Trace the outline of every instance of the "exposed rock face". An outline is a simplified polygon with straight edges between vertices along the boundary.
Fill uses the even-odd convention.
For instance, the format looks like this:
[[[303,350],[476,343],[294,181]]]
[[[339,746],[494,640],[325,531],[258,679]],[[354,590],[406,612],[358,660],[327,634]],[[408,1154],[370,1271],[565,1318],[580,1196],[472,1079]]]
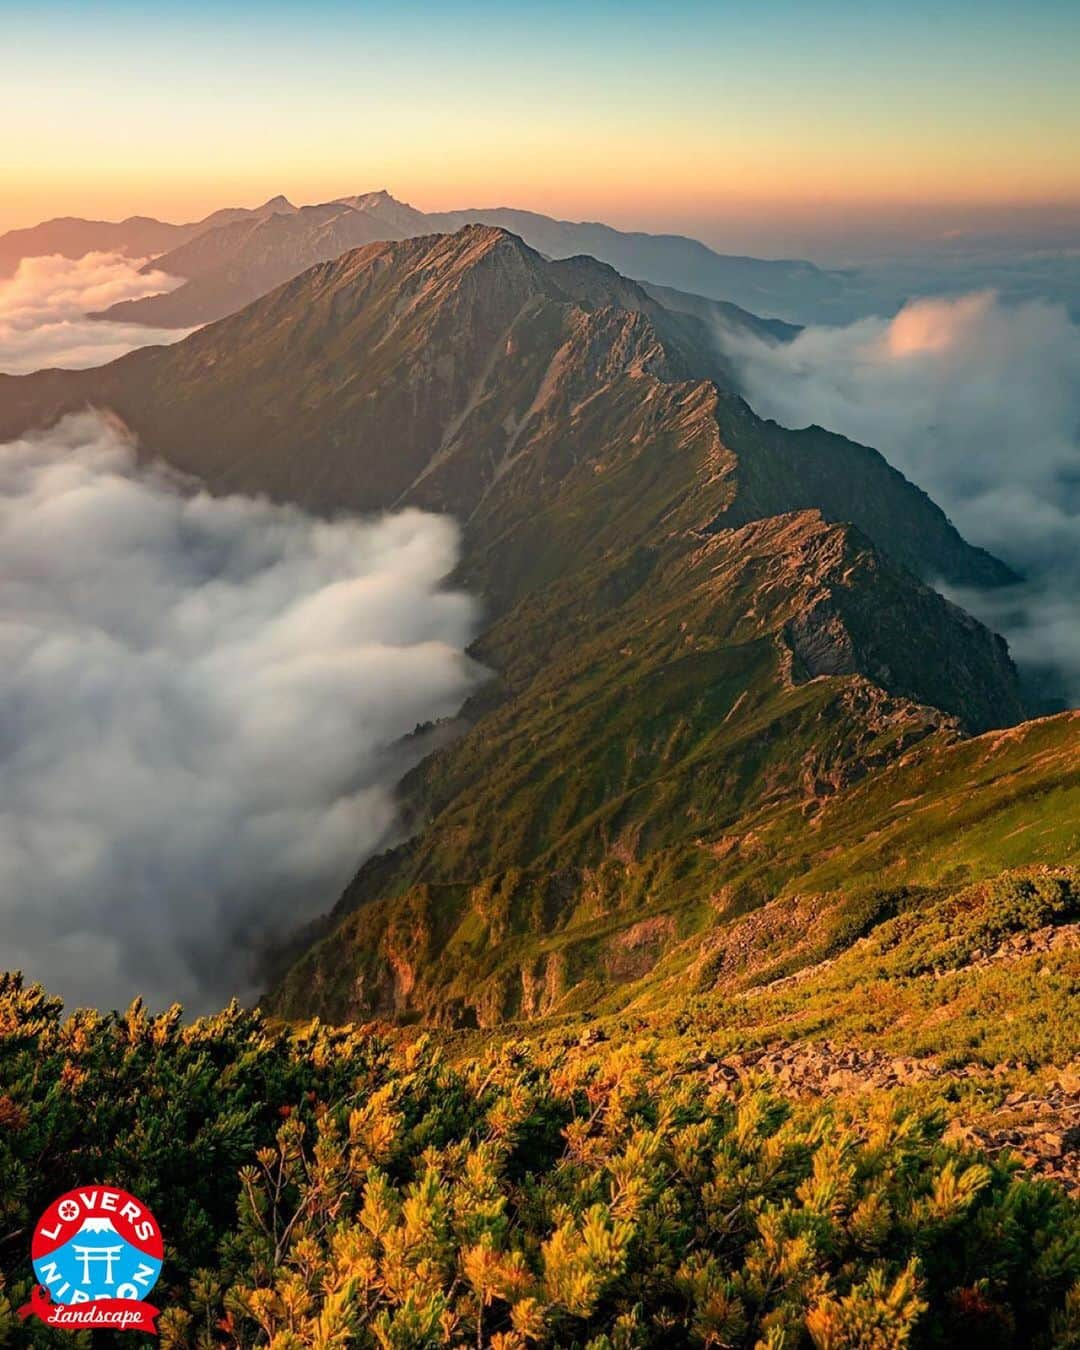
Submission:
[[[818,579],[805,592],[785,632],[792,649],[795,678],[864,673],[885,688],[951,712],[976,731],[1021,720],[1024,710],[1019,697],[1007,695],[999,679],[986,673],[1010,668],[1006,642],[929,588],[913,586],[910,578],[895,572],[854,533],[823,532],[806,545],[793,564],[804,578]],[[965,642],[953,642],[951,633],[965,631]]]

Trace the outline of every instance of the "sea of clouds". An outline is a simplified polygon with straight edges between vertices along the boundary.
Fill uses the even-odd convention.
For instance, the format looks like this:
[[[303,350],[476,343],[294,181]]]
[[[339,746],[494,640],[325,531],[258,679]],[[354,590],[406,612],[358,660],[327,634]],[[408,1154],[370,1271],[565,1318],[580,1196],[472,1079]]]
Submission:
[[[73,1003],[121,1007],[138,992],[160,1005],[177,998],[196,1011],[257,989],[259,949],[327,908],[361,859],[395,835],[394,783],[417,752],[395,744],[419,723],[454,714],[481,674],[464,652],[478,621],[474,601],[444,584],[458,557],[458,531],[448,518],[412,511],[371,519],[317,520],[299,511],[244,497],[213,498],[161,468],[139,468],[125,430],[94,413],[0,447],[0,918],[4,967],[24,970]]]
[[[112,253],[92,253],[76,260],[55,255],[22,259],[14,276],[0,279],[0,373],[21,374],[48,367],[77,368],[103,364],[143,345],[176,342],[192,330],[159,329],[133,324],[96,321],[85,317],[126,299],[135,299],[173,289],[182,281],[157,270],[144,274],[139,270],[143,262]]]
[[[1080,706],[1080,329],[1063,306],[1039,300],[1008,304],[987,291],[955,297],[912,300],[891,319],[870,317],[842,327],[809,327],[787,345],[722,332],[721,340],[736,362],[747,399],[760,414],[793,428],[815,423],[876,448],[944,508],[964,536],[1007,561],[1026,578],[1024,585],[993,593],[954,593],[953,597],[1008,637],[1014,656],[1068,703]]]

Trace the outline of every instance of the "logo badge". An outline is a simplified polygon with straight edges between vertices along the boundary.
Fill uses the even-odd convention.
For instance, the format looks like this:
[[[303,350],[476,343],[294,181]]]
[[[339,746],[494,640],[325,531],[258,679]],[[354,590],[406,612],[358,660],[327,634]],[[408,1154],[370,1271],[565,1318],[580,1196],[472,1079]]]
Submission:
[[[161,1231],[149,1208],[128,1193],[112,1187],[94,1186],[70,1191],[56,1199],[37,1222],[32,1239],[31,1258],[38,1285],[30,1302],[18,1311],[23,1318],[34,1314],[53,1327],[75,1331],[90,1328],[156,1332],[157,1309],[145,1301],[160,1276],[163,1254]]]

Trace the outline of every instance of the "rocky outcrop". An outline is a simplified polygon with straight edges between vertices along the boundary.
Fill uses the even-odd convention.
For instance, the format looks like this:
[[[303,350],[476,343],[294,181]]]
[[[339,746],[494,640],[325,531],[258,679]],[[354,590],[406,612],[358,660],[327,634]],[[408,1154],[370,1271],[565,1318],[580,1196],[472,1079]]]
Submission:
[[[1080,1195],[1080,1062],[1074,1062],[1058,1072],[1044,1089],[1015,1089],[1005,1095],[996,1111],[973,1120],[960,1116],[951,1122],[946,1134],[946,1140],[983,1149],[993,1154],[1011,1156],[1038,1176],[1061,1183],[1071,1193]],[[1002,1077],[1009,1073],[1012,1066],[1004,1064],[995,1067]]]
[[[1080,1060],[1050,1073],[1044,1087],[996,1088],[1022,1073],[1022,1066],[1012,1061],[993,1065],[943,1066],[934,1059],[892,1055],[882,1050],[828,1041],[771,1046],[723,1056],[705,1065],[707,1073],[720,1082],[766,1081],[788,1098],[818,1100],[896,1092],[921,1084],[931,1084],[944,1093],[954,1086],[980,1084],[988,1097],[997,1099],[991,1107],[974,1107],[972,1093],[959,1097],[963,1104],[945,1129],[945,1141],[1013,1159],[1035,1175],[1061,1183],[1071,1193],[1080,1195]]]

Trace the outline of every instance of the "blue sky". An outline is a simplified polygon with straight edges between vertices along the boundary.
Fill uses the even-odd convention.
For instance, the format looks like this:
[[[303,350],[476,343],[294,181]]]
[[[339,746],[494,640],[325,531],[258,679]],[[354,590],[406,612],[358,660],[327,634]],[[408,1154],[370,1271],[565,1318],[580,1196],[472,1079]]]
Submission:
[[[303,201],[383,186],[423,207],[503,203],[645,227],[747,228],[776,217],[907,221],[921,210],[942,221],[1072,209],[1080,200],[1080,107],[1074,70],[1080,46],[1080,3],[905,4],[764,0],[760,3],[495,4],[487,0],[447,0],[443,4],[291,3],[2,3],[6,55],[0,95],[6,126],[0,228],[64,211],[111,216],[137,210],[179,217],[281,191]]]

